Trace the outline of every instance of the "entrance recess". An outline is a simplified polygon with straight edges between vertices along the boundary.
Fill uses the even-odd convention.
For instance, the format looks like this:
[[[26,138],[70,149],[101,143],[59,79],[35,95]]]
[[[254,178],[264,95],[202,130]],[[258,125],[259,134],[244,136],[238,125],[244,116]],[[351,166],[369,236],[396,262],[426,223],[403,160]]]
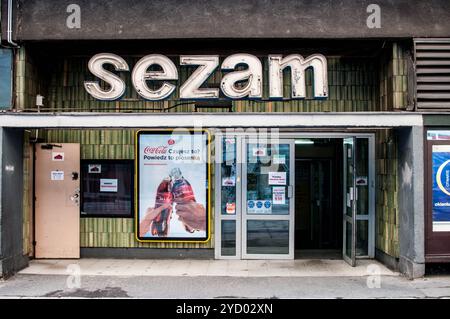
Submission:
[[[222,259],[290,259],[305,256],[313,250],[316,257],[323,251],[328,254],[335,249],[333,256],[337,256],[342,248],[342,258],[354,267],[358,258],[374,258],[374,212],[375,214],[374,141],[374,134],[331,134],[281,133],[277,140],[258,140],[256,135],[237,134],[225,136],[216,135],[216,226],[215,257]]]
[[[261,258],[268,259],[288,259],[294,257],[294,203],[293,199],[294,189],[293,181],[295,180],[294,169],[295,160],[294,155],[295,144],[293,140],[281,140],[277,143],[261,145],[251,139],[246,141],[243,148],[246,160],[243,169],[242,218],[242,258],[249,259]]]
[[[35,239],[36,243],[35,258],[80,258],[80,229],[79,222],[80,218],[79,201],[80,184],[79,180],[80,164],[80,145],[73,143],[65,143],[61,144],[36,144],[35,193]]]

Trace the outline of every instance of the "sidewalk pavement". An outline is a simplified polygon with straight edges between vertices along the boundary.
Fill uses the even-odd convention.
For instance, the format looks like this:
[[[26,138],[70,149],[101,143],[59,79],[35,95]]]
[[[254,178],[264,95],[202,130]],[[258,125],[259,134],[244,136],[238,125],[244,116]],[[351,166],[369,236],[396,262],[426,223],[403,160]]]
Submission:
[[[162,260],[158,259],[148,260],[113,259],[85,259],[73,260],[34,260],[30,262],[30,266],[19,273],[23,274],[68,275],[67,268],[70,264],[79,266],[82,276],[153,276],[157,277],[166,276],[200,276],[265,277],[317,277],[352,276],[356,277],[370,275],[375,271],[381,275],[397,276],[399,274],[390,270],[380,263],[374,260],[359,260],[356,267],[351,267],[342,260],[299,259],[295,260],[194,260],[190,259],[178,260]]]
[[[432,276],[411,281],[390,270],[373,260],[360,260],[357,267],[352,268],[340,260],[247,261],[243,260],[133,260],[82,259],[78,260],[33,260],[29,267],[10,279],[0,282],[0,298],[28,298],[32,297],[67,298],[192,298],[450,298],[450,276]]]

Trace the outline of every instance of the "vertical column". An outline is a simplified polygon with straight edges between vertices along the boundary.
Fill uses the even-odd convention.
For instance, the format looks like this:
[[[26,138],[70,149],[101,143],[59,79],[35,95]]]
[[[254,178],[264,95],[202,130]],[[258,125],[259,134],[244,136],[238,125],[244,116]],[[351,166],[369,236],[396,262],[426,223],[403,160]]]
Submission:
[[[27,266],[28,258],[23,256],[23,239],[22,235],[23,229],[23,129],[12,129],[0,128],[0,178],[1,182],[0,189],[0,277],[7,277]]]
[[[398,185],[399,207],[399,243],[400,247],[399,270],[410,278],[422,277],[425,272],[424,241],[424,233],[425,229],[424,220],[424,146],[423,136],[424,132],[422,126],[416,126],[409,128],[397,129],[398,139]]]

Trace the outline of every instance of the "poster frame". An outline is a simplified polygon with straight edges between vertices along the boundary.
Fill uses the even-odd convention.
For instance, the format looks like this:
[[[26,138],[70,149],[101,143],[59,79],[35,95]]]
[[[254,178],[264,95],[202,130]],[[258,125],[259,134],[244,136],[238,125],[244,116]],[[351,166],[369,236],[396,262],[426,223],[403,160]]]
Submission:
[[[209,130],[205,129],[183,128],[167,128],[163,129],[140,129],[135,132],[135,141],[134,146],[135,156],[134,183],[134,211],[135,209],[134,218],[134,233],[136,241],[143,243],[201,243],[205,244],[209,242],[211,238],[211,159],[211,134]],[[191,135],[201,133],[206,135],[207,150],[206,177],[208,186],[206,192],[206,206],[205,208],[207,217],[206,226],[206,238],[202,239],[185,237],[187,238],[140,238],[139,233],[139,172],[140,156],[139,152],[140,146],[140,135],[160,135],[187,134],[188,131]],[[176,131],[181,129],[183,131]]]
[[[448,130],[448,128],[441,127],[435,126],[437,127],[429,127],[425,129],[423,133],[424,151],[424,197],[425,203],[424,212],[425,216],[424,225],[425,230],[424,239],[424,255],[425,263],[448,263],[450,260],[450,232],[433,232],[432,199],[433,172],[432,167],[432,145],[450,145],[450,141],[446,140],[428,140],[427,135],[429,131],[442,130]]]

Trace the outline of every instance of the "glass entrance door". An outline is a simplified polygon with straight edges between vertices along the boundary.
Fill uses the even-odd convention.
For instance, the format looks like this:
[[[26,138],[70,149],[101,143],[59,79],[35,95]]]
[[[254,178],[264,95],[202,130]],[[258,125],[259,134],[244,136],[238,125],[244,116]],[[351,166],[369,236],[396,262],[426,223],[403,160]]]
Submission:
[[[294,173],[295,155],[294,141],[286,139],[280,140],[276,143],[270,143],[260,144],[256,141],[246,139],[243,143],[243,153],[245,157],[242,174],[243,178],[242,187],[242,259],[294,259],[294,254],[294,185],[295,177]]]
[[[356,266],[356,196],[356,177],[355,158],[356,138],[352,137],[343,139],[343,166],[344,170],[343,179],[344,189],[343,222],[343,259],[352,266]]]

